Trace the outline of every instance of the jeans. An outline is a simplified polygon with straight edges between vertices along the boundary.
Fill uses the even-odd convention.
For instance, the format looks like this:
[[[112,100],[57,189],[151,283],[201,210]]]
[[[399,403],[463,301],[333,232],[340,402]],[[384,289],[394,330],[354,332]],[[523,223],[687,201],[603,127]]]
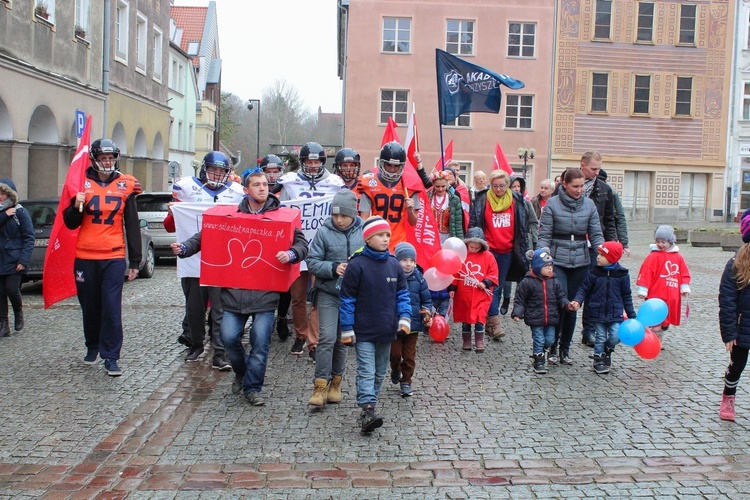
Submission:
[[[484,333],[485,329],[485,327],[484,329],[485,324],[481,322],[476,322],[474,325],[474,329],[475,333]],[[468,333],[470,334],[472,330],[472,324],[468,323],[461,323],[462,327],[462,333]]]
[[[614,350],[619,343],[620,342],[618,334],[620,322],[613,322],[609,323],[599,322],[594,322],[593,326],[595,333],[595,338],[594,355],[598,355],[604,353],[605,347],[610,350]]]
[[[555,276],[562,285],[565,294],[568,300],[572,301],[584,279],[589,271],[589,267],[568,268],[560,267],[554,264],[554,270]],[[555,342],[555,347],[559,343],[561,351],[568,351],[570,347],[576,323],[577,313],[574,311],[562,310],[560,321],[556,327]]]
[[[511,262],[511,252],[503,253],[498,253],[492,250],[491,252],[495,259],[498,267],[498,285],[493,291],[491,304],[489,309],[488,316],[494,316],[499,315],[499,307],[501,295]]]
[[[348,347],[341,343],[341,332],[339,322],[339,311],[340,297],[321,291],[317,291],[317,306],[320,329],[319,341],[316,349],[314,378],[322,378],[330,381],[333,376],[343,376],[345,369]]]
[[[356,342],[355,346],[357,361],[357,373],[356,377],[357,401],[358,405],[364,408],[367,405],[376,405],[378,400],[378,395],[385,377],[389,362],[391,341],[386,342]]]
[[[225,310],[223,317],[221,329],[221,338],[233,370],[237,376],[244,376],[243,383],[243,393],[258,392],[262,390],[266,371],[268,355],[274,320],[274,310],[255,313],[249,335],[250,352],[246,355],[242,343],[242,336],[244,332],[244,326],[251,315],[237,313]]]
[[[436,310],[436,314],[446,317],[450,302],[450,297],[439,299],[432,299],[433,306]]]
[[[550,348],[554,344],[555,338],[555,325],[550,326],[531,326],[531,330],[533,343],[533,354],[539,354]]]

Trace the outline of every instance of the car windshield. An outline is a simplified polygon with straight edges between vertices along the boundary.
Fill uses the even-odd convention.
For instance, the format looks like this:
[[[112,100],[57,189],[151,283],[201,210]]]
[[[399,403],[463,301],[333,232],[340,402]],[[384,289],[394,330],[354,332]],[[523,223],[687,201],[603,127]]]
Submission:
[[[56,214],[58,202],[27,202],[23,203],[23,207],[29,212],[34,227],[37,228],[53,226]]]
[[[168,209],[168,204],[171,200],[171,196],[161,196],[157,197],[143,194],[136,197],[137,209],[140,212],[166,212]]]

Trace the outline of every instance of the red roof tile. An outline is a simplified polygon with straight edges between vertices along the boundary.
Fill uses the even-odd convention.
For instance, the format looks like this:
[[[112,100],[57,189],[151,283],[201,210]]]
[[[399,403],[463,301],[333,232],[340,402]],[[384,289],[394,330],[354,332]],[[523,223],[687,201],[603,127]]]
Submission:
[[[177,26],[183,30],[180,48],[187,53],[188,46],[190,42],[202,42],[203,34],[208,7],[170,6],[170,15],[175,21]],[[194,65],[198,65],[198,59],[194,57],[193,60]]]

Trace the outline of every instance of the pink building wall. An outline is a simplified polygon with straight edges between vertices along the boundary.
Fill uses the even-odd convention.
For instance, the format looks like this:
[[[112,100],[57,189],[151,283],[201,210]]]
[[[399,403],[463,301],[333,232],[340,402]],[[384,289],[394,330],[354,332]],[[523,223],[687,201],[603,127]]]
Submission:
[[[530,160],[528,174],[530,191],[535,194],[537,182],[547,176],[549,155],[550,102],[552,73],[554,10],[554,0],[471,0],[463,2],[436,0],[430,2],[410,1],[365,1],[351,0],[349,9],[347,69],[346,73],[345,146],[355,148],[362,156],[363,165],[369,167],[377,156],[385,126],[380,124],[380,89],[409,89],[409,111],[412,102],[416,104],[419,138],[423,161],[429,173],[440,155],[435,60],[435,48],[446,49],[446,23],[448,19],[474,20],[474,55],[461,57],[495,72],[508,74],[525,82],[526,88],[515,91],[504,87],[500,114],[472,113],[470,129],[443,127],[444,145],[454,139],[454,160],[473,163],[469,176],[478,170],[491,171],[495,145],[499,141],[512,165],[520,170],[522,164],[515,151],[520,147],[537,149],[536,159]],[[382,53],[383,17],[411,17],[411,51],[407,54]],[[508,22],[536,23],[535,58],[507,57]],[[505,130],[505,96],[513,93],[534,96],[531,130]],[[398,127],[400,139],[406,138],[406,124]]]

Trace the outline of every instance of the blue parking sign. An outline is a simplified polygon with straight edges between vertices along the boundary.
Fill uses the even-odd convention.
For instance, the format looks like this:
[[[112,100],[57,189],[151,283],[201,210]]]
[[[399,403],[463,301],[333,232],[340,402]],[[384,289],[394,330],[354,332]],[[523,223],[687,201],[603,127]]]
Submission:
[[[76,134],[77,138],[81,138],[85,127],[86,117],[85,112],[80,110],[76,110],[76,119],[75,117],[76,125]]]

